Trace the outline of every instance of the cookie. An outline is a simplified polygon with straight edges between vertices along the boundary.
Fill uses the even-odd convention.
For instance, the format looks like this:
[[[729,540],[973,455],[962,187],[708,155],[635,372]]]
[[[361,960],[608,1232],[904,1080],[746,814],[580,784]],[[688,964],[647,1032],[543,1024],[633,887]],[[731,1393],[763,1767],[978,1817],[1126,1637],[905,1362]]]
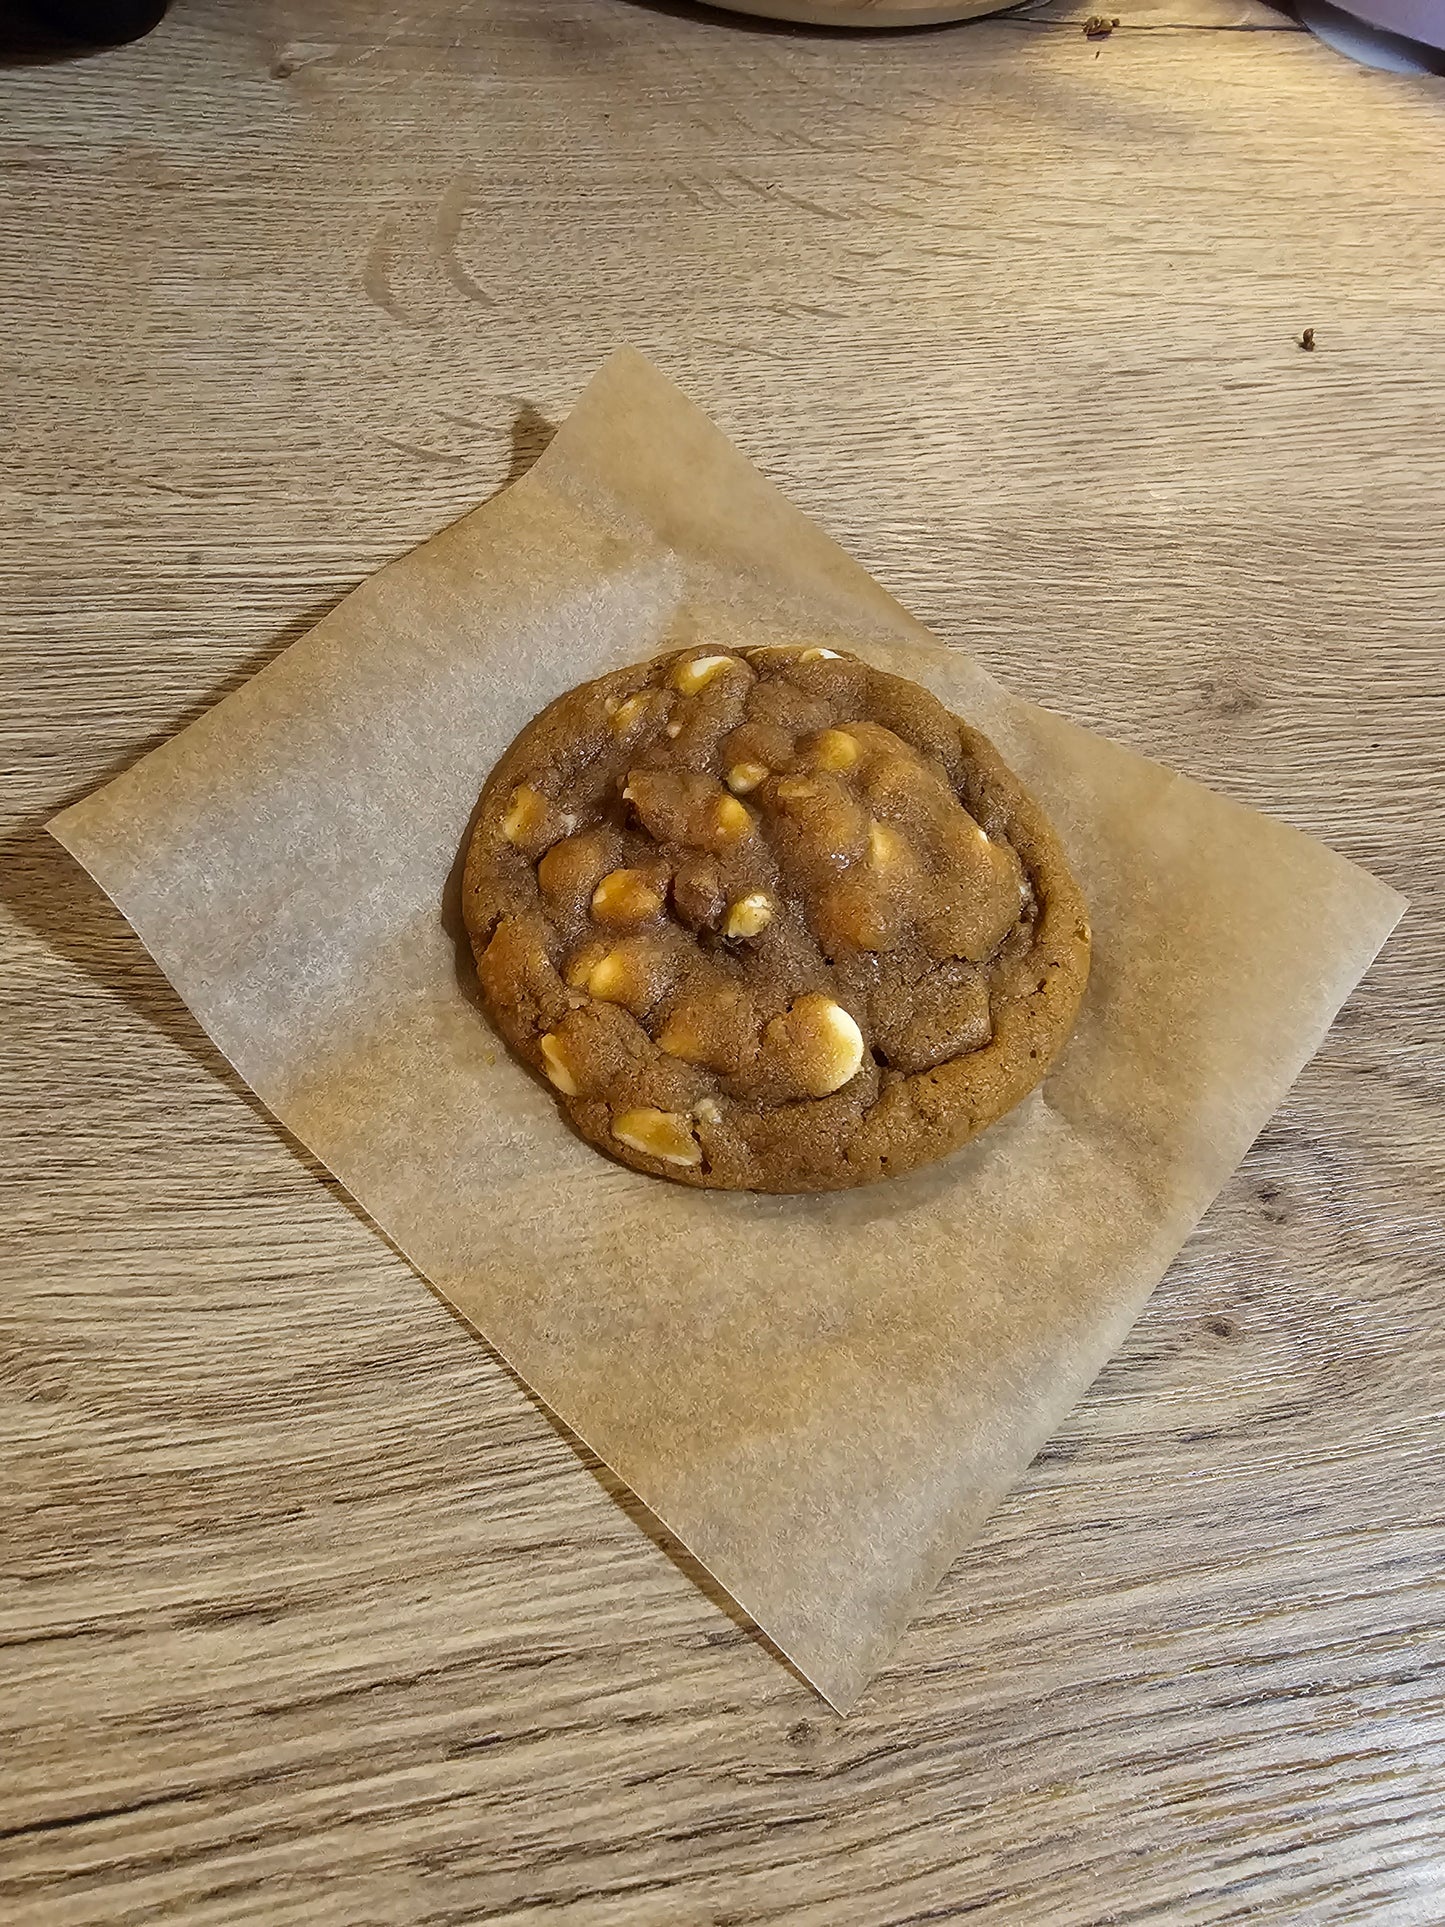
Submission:
[[[1048,821],[986,739],[919,687],[825,646],[728,651],[694,648],[624,669],[566,693],[528,724],[497,765],[484,790],[464,873],[464,912],[487,1014],[514,1053],[548,1081],[579,1133],[602,1152],[641,1171],[698,1186],[778,1192],[837,1189],[896,1175],[950,1153],[1018,1103],[1041,1079],[1067,1040],[1087,978],[1090,938],[1085,908]]]

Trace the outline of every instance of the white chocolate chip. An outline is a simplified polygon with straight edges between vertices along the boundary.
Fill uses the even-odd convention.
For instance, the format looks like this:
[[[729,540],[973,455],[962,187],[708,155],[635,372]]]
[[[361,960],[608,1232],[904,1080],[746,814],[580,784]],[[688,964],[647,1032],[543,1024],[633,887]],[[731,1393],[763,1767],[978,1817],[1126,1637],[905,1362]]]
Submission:
[[[853,767],[859,760],[861,749],[857,739],[846,731],[838,728],[830,728],[821,732],[813,746],[813,757],[820,768],[835,772],[843,772]]]
[[[540,1037],[540,1047],[546,1075],[555,1088],[565,1096],[577,1096],[578,1088],[574,1074],[567,1060],[562,1042],[555,1034],[549,1033]]]
[[[542,825],[546,809],[546,799],[525,784],[514,789],[502,826],[502,833],[510,843],[517,844]]]
[[[905,846],[902,839],[888,826],[875,820],[871,823],[869,833],[869,859],[874,866],[881,868],[897,862],[904,852]]]
[[[593,997],[606,1001],[625,1002],[630,988],[626,957],[622,951],[611,950],[591,966],[586,978],[586,988]]]
[[[727,786],[735,795],[748,794],[767,778],[769,772],[766,766],[758,763],[744,761],[730,768],[725,778]]]
[[[654,915],[662,908],[663,895],[643,872],[635,869],[619,869],[608,874],[599,882],[591,898],[591,909],[594,917],[603,922],[623,925],[641,922]]]
[[[730,939],[750,938],[759,934],[772,920],[773,906],[767,895],[761,892],[752,892],[734,901],[727,911],[723,925],[723,935]]]
[[[852,1016],[832,999],[818,992],[797,998],[786,1016],[770,1024],[764,1040],[775,1044],[789,1060],[804,1090],[814,1098],[825,1097],[848,1083],[861,1067],[864,1051],[862,1033]]]
[[[650,692],[643,690],[618,703],[610,712],[612,728],[619,734],[624,733],[633,726],[649,707],[651,698]]]
[[[612,1134],[621,1144],[667,1163],[688,1167],[701,1164],[702,1154],[684,1116],[648,1107],[640,1107],[616,1114],[612,1123]]]
[[[681,733],[683,726],[681,719],[671,719],[666,726],[666,735],[671,739],[675,740]]]
[[[862,1034],[858,1025],[851,1015],[838,1004],[826,1001],[826,1007],[819,1010],[817,1019],[820,1031],[827,1041],[828,1059],[826,1072],[819,1077],[820,1089],[815,1088],[817,1094],[822,1095],[842,1087],[856,1074],[861,1065],[864,1051]]]
[[[714,814],[718,832],[730,840],[741,837],[751,829],[753,820],[749,811],[732,795],[725,795],[716,804]]]
[[[693,1108],[693,1114],[699,1121],[716,1126],[722,1122],[723,1114],[720,1106],[714,1098],[707,1097],[698,1101]]]
[[[592,969],[606,953],[606,946],[595,940],[585,944],[568,962],[563,973],[565,982],[573,991],[586,989]]]
[[[670,679],[677,690],[684,694],[695,694],[718,675],[736,664],[737,659],[727,655],[711,655],[690,658],[676,665]]]
[[[805,649],[800,656],[800,661],[805,662],[840,659],[840,652],[833,651],[825,648],[816,647]]]
[[[642,1015],[656,1003],[671,976],[673,967],[669,962],[666,945],[646,936],[628,936],[595,958],[587,972],[584,987],[593,999],[622,1006],[636,1015]]]

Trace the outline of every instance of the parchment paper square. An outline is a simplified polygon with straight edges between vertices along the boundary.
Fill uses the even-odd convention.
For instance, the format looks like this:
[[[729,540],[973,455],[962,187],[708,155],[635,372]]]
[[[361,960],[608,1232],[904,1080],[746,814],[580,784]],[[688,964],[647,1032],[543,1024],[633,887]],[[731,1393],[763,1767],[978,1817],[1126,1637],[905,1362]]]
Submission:
[[[1005,692],[968,656],[942,648],[637,355],[610,359],[540,460],[518,484],[371,579],[242,689],[51,826],[123,910],[203,1026],[278,1118],[317,1153],[416,1265],[692,1550],[832,1703],[846,1708],[971,1533],[1117,1346],[1186,1236],[1286,1091],[1402,911],[1403,899],[1323,846]],[[990,735],[1052,815],[1092,907],[1096,962],[1074,1041],[1041,1092],[952,1160],[889,1184],[811,1198],[705,1193],[613,1167],[568,1133],[546,1092],[500,1050],[477,1009],[449,892],[480,787],[497,755],[539,706],[574,683],[685,640],[723,644],[822,636],[921,682]]]

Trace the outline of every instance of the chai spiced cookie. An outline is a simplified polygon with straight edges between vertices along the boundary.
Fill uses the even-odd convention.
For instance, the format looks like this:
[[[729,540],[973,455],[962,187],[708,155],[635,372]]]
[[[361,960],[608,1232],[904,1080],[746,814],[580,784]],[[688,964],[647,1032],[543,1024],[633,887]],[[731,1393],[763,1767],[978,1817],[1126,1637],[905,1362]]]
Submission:
[[[1041,1080],[1068,1038],[1088,974],[1090,936],[1084,903],[1046,818],[988,742],[919,686],[823,646],[720,651],[695,648],[632,666],[565,693],[525,727],[487,780],[465,867],[464,911],[488,1015],[515,1054],[548,1080],[576,1129],[594,1146],[637,1170],[699,1186],[778,1192],[836,1189],[896,1175],[949,1153],[1013,1107]]]

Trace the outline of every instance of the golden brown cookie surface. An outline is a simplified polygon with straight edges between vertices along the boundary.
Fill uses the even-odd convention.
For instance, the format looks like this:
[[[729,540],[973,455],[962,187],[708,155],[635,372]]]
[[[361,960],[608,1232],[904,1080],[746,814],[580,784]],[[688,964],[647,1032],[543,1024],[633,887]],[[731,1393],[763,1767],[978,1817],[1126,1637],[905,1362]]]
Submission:
[[[1084,905],[1047,820],[989,744],[921,688],[826,647],[735,651],[691,649],[622,670],[563,695],[524,729],[488,779],[468,856],[463,903],[487,1011],[512,1050],[549,1081],[578,1130],[595,1146],[634,1168],[696,1185],[787,1192],[841,1188],[897,1174],[946,1154],[1007,1111],[1036,1085],[1067,1039],[1088,974],[1089,936]]]

